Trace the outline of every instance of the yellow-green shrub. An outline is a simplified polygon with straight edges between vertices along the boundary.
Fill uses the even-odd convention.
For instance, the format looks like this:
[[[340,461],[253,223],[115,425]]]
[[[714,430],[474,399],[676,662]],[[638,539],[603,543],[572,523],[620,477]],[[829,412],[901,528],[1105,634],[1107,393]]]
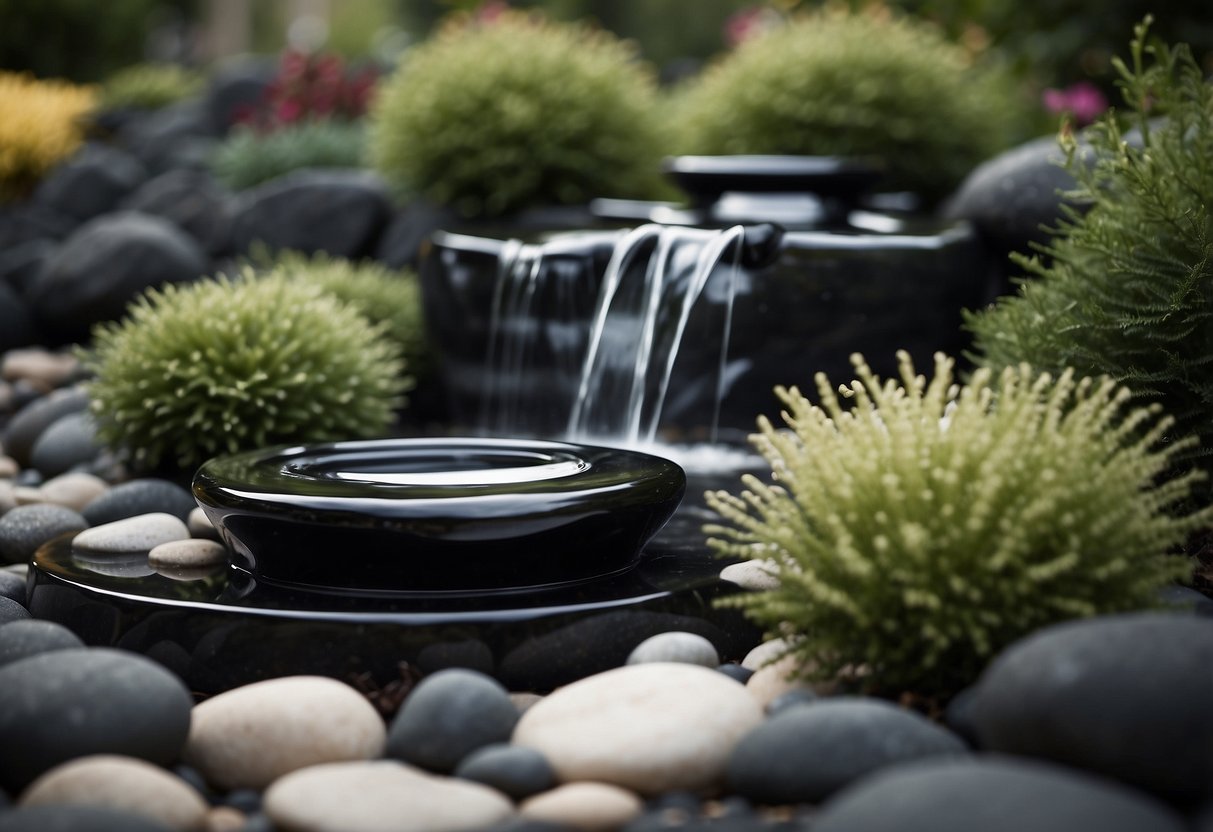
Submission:
[[[93,89],[58,81],[40,81],[24,74],[0,71],[0,202],[24,196],[54,166],[73,154],[83,141],[82,117],[94,107],[95,101]]]

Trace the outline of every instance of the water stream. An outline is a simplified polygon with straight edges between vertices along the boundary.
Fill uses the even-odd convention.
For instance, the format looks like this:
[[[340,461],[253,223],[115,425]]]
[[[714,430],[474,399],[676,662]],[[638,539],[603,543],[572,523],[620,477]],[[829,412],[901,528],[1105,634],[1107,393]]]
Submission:
[[[579,322],[572,293],[586,291],[586,279],[597,279],[561,256],[563,243],[559,238],[538,245],[510,241],[500,257],[489,328],[487,374],[481,402],[481,431],[498,434],[528,431],[528,392],[536,383],[536,367],[548,368],[550,384],[569,387],[566,440],[603,442],[624,447],[652,446],[658,436],[692,315],[711,283],[714,336],[695,344],[701,368],[705,351],[716,350],[715,379],[695,379],[713,400],[696,403],[704,408],[711,442],[715,442],[720,404],[729,389],[728,344],[746,230],[741,226],[718,230],[647,224],[620,235],[602,275],[587,330],[583,314]]]

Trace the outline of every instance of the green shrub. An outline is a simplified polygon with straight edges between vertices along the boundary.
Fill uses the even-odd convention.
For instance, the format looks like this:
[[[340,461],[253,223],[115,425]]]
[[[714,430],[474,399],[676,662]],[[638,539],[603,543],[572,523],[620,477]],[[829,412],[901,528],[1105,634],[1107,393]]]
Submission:
[[[332,440],[372,436],[388,428],[407,384],[395,342],[384,336],[384,329],[311,284],[292,280],[281,272],[257,278],[247,270],[240,278],[209,280],[151,290],[130,306],[126,319],[101,325],[94,332],[92,349],[83,357],[95,376],[88,389],[100,439],[127,454],[137,467],[155,467],[166,462],[188,469],[212,456],[281,443]]]
[[[814,407],[795,389],[777,389],[791,432],[779,431],[763,417],[753,441],[772,467],[774,485],[747,476],[741,498],[721,491],[706,495],[727,523],[707,527],[710,547],[730,555],[772,559],[780,586],[736,599],[755,621],[780,636],[794,630],[793,649],[808,675],[826,679],[850,672],[875,691],[948,694],[971,682],[997,650],[1037,628],[1066,619],[1152,606],[1160,586],[1191,571],[1187,560],[1167,553],[1192,530],[1213,519],[1213,508],[1187,516],[1175,516],[1197,473],[1157,486],[1156,478],[1187,442],[1161,443],[1172,422],[1157,405],[1125,410],[1131,394],[1111,380],[1035,374],[1027,365],[1004,370],[995,382],[989,369],[979,369],[966,386],[953,385],[952,360],[937,354],[933,380],[917,377],[907,354],[899,352],[901,381],[880,381],[856,355],[857,380],[841,392],[855,403],[845,410],[823,374],[816,376],[822,407]]]
[[[680,92],[675,109],[685,152],[704,154],[790,154],[877,157],[889,168],[886,185],[910,189],[932,200],[947,194],[973,167],[1013,142],[1026,105],[1017,98],[1007,75],[991,66],[976,65],[962,48],[947,41],[932,27],[896,16],[852,13],[834,9],[794,19],[791,23],[742,43]]]
[[[408,54],[396,74],[382,82],[372,110],[371,156],[379,171],[401,187],[468,215],[498,215],[536,204],[571,204],[602,196],[640,196],[655,186],[662,143],[657,117],[654,81],[647,69],[635,61],[628,46],[604,32],[506,14],[496,22],[447,26]]]
[[[1022,282],[1017,295],[1001,299],[994,308],[968,318],[975,337],[976,361],[997,368],[1024,361],[1049,372],[1070,366],[1085,374],[1107,374],[1131,387],[1143,400],[1159,401],[1176,420],[1175,435],[1201,437],[1177,458],[1181,466],[1206,465],[1213,448],[1210,408],[1213,404],[1213,220],[1213,91],[1186,47],[1146,46],[1144,24],[1132,44],[1132,67],[1117,62],[1131,123],[1140,133],[1140,146],[1126,142],[1121,125],[1112,114],[1085,132],[1094,152],[1094,164],[1079,159],[1073,137],[1062,136],[1070,155],[1068,170],[1079,183],[1071,198],[1087,211],[1070,210],[1043,253],[1016,261],[1034,278]]]
[[[298,252],[284,251],[273,256],[260,252],[253,260],[262,269],[268,268],[272,274],[280,273],[292,280],[310,283],[350,305],[366,318],[384,327],[385,334],[398,344],[408,370],[416,375],[429,364],[420,286],[416,274],[409,270],[395,271],[375,261],[354,262],[322,252],[309,256]]]
[[[216,150],[212,162],[212,170],[220,181],[233,190],[243,190],[302,168],[355,168],[363,165],[365,138],[363,125],[359,122],[325,119],[301,122],[283,127],[265,134],[249,127],[236,127]]]
[[[0,71],[0,203],[26,196],[49,170],[75,153],[83,141],[83,118],[95,105],[94,89],[56,81],[38,81],[27,75]]]
[[[136,108],[152,110],[161,108],[193,96],[202,89],[202,78],[196,73],[175,64],[156,64],[148,63],[135,65],[116,72],[105,80],[101,88],[101,105],[110,108]]]

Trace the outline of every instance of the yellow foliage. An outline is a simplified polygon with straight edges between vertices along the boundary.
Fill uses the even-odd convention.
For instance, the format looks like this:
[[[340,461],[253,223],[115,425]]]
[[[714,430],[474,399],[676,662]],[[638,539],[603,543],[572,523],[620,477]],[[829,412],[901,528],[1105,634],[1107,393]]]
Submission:
[[[55,165],[75,152],[83,140],[82,117],[95,106],[94,89],[59,81],[39,81],[26,74],[0,71],[0,202],[23,196]]]

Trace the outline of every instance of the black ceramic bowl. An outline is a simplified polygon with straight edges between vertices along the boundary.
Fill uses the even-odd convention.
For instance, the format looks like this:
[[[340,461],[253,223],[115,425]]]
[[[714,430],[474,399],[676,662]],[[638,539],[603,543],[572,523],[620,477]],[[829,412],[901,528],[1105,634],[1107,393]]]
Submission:
[[[578,581],[619,572],[635,564],[641,548],[671,516],[685,492],[685,474],[675,463],[648,454],[557,442],[478,439],[391,439],[276,448],[220,458],[205,463],[195,475],[193,490],[198,501],[236,555],[235,564],[266,582],[337,590],[408,592],[509,590]]]

